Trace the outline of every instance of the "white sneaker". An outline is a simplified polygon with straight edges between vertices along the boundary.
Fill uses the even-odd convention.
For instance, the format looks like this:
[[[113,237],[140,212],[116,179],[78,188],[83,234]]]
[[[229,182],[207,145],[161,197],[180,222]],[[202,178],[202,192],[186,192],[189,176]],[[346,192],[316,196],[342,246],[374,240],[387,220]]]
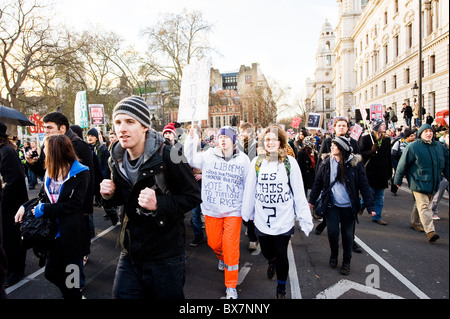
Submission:
[[[440,220],[440,218],[435,212],[432,216],[432,219],[435,220]]]
[[[224,271],[225,265],[223,260],[219,260],[218,264],[218,268],[220,271]]]
[[[248,249],[251,250],[256,250],[257,248],[257,242],[249,242],[249,246]]]
[[[238,296],[236,288],[226,288],[226,299],[238,299]]]

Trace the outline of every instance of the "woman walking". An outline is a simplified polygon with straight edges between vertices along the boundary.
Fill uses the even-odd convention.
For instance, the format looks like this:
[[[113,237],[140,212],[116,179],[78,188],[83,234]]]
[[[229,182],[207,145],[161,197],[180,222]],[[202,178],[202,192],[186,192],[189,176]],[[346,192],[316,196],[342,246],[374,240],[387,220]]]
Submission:
[[[354,224],[357,218],[360,207],[359,194],[360,192],[367,207],[373,216],[375,212],[373,197],[368,183],[361,156],[353,154],[349,139],[342,136],[336,136],[332,141],[330,155],[322,163],[318,169],[312,190],[310,194],[309,202],[312,207],[322,191],[328,188],[334,181],[326,207],[328,207],[324,215],[326,218],[329,243],[331,251],[329,262],[332,268],[337,268],[339,245],[339,231],[342,235],[343,259],[340,274],[348,275],[350,271],[350,262],[352,255]]]
[[[45,163],[46,172],[44,178],[44,188],[46,196],[43,202],[37,205],[34,211],[35,218],[55,218],[58,229],[55,240],[50,248],[45,270],[45,278],[57,286],[61,291],[64,299],[81,299],[80,284],[80,278],[75,275],[81,271],[76,272],[74,267],[82,268],[84,246],[87,231],[83,210],[83,205],[88,189],[90,176],[88,167],[81,164],[77,159],[74,149],[70,140],[66,135],[48,135],[44,141]],[[16,222],[21,222],[27,201],[15,216]],[[69,273],[65,272],[70,264],[73,272]],[[72,283],[67,286],[67,282]]]
[[[295,159],[287,154],[287,137],[284,131],[274,124],[265,129],[261,137],[260,155],[252,160],[245,186],[242,210],[243,221],[254,220],[255,225],[262,253],[269,263],[267,271],[268,278],[272,279],[276,272],[277,278],[277,284],[276,295],[277,299],[284,299],[286,292],[286,284],[289,267],[287,249],[290,238],[294,231],[295,219],[299,221],[302,230],[307,237],[313,228],[312,217],[307,203],[300,169]]]

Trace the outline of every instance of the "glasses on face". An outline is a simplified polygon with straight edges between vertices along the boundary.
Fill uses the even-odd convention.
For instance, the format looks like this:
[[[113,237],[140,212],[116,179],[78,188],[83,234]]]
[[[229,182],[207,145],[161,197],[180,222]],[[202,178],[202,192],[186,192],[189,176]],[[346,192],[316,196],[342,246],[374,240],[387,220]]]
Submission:
[[[267,143],[272,142],[278,142],[278,139],[276,138],[265,138],[264,141],[265,142]]]

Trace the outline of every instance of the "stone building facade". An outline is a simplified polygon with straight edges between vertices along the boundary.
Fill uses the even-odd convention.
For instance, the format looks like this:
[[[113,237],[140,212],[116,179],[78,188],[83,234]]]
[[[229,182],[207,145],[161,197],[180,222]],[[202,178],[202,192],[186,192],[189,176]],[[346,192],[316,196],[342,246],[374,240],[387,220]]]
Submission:
[[[381,104],[386,108],[390,106],[397,112],[399,119],[398,124],[405,124],[400,112],[403,102],[413,106],[415,99],[419,99],[417,91],[412,89],[419,80],[419,67],[422,67],[422,104],[433,117],[436,112],[449,109],[449,1],[443,0],[373,0],[369,1],[353,0],[338,0],[339,8],[339,23],[336,29],[337,38],[335,51],[336,61],[333,70],[333,83],[336,93],[336,115],[345,115],[350,109],[354,111],[361,106],[367,109],[373,104]],[[419,13],[422,17],[422,61],[419,61]],[[422,1],[422,12],[419,12],[419,1]]]

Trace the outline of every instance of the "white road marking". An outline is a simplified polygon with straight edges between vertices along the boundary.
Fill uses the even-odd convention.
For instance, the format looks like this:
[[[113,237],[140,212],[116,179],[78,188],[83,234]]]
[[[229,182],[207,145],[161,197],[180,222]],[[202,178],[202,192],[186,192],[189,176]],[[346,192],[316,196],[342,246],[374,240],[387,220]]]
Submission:
[[[341,296],[348,291],[352,289],[362,292],[366,294],[371,294],[376,296],[382,299],[405,299],[401,297],[387,292],[386,292],[364,285],[351,281],[344,279],[333,285],[316,295],[316,299],[337,299]]]
[[[288,274],[291,290],[291,299],[302,299],[302,297],[299,283],[298,278],[293,251],[291,243],[291,241],[289,241],[287,254],[288,252],[289,270],[289,276]]]
[[[355,237],[355,242],[363,248],[370,255],[378,262],[390,272],[403,284],[417,296],[421,299],[431,299],[399,272],[387,262],[380,256],[376,253],[356,236]]]

